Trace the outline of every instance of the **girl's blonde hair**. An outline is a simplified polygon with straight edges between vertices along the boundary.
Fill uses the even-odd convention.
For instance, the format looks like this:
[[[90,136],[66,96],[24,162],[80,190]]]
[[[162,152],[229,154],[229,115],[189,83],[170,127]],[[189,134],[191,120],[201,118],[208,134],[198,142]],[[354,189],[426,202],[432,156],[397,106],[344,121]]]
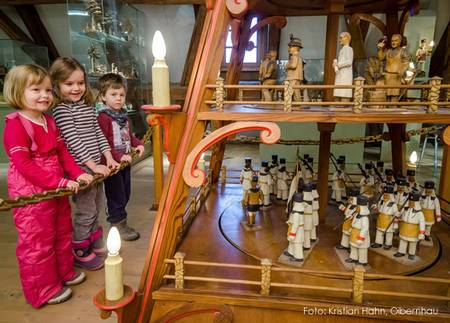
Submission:
[[[25,88],[32,85],[41,84],[48,77],[50,81],[50,76],[48,72],[42,67],[37,65],[29,64],[24,65],[20,65],[13,68],[6,74],[3,92],[5,100],[9,105],[15,109],[23,109],[24,105],[24,96]]]
[[[94,102],[93,94],[92,94],[85,69],[76,59],[69,57],[59,57],[54,61],[49,70],[51,78],[54,84],[54,92],[55,100],[54,104],[56,105],[67,100],[61,93],[58,85],[66,80],[70,77],[70,76],[75,70],[79,70],[83,72],[86,89],[85,93],[83,94],[82,98],[87,105],[92,105]]]

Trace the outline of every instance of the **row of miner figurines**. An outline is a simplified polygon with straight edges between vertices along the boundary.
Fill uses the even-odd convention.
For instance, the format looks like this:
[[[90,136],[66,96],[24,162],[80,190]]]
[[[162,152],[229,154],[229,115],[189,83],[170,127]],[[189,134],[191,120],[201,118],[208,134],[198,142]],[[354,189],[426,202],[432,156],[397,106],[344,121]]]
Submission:
[[[428,45],[426,39],[422,39],[420,46],[416,54],[418,65],[418,70],[416,70],[409,54],[406,49],[406,38],[399,34],[394,34],[391,38],[389,49],[386,49],[387,38],[385,37],[379,40],[377,46],[377,56],[369,59],[366,69],[365,78],[369,84],[399,85],[412,83],[416,73],[423,74],[424,63],[427,55],[431,54],[433,44]],[[333,68],[335,72],[335,85],[353,85],[353,50],[350,46],[351,36],[347,31],[340,34],[339,39],[341,46],[338,56],[333,62]],[[301,56],[300,51],[302,47],[302,43],[300,39],[295,37],[291,34],[288,49],[289,56],[288,61],[285,66],[286,81],[290,81],[293,85],[299,85],[304,83],[304,62]],[[272,50],[268,52],[260,66],[259,75],[259,79],[262,85],[273,85],[277,84],[278,74],[277,51]],[[337,101],[349,101],[352,97],[352,89],[334,89],[333,95]],[[398,101],[402,94],[399,88],[390,88],[382,91],[388,101]],[[274,97],[274,91],[270,89],[262,89],[262,101],[273,101]],[[301,90],[296,88],[293,93],[293,101],[302,101]]]

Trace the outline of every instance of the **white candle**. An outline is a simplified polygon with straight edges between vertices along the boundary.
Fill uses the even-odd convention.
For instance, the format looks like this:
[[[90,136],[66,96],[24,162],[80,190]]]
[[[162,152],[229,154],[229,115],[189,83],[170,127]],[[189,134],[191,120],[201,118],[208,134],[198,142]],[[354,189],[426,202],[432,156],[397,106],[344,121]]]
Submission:
[[[108,255],[105,261],[105,289],[106,299],[112,301],[118,300],[123,297],[124,293],[123,280],[123,274],[122,267],[123,259],[120,257],[119,252],[121,245],[120,235],[116,227],[112,227],[109,232],[107,239],[107,243]]]
[[[170,88],[169,73],[169,69],[165,61],[166,49],[164,39],[159,29],[154,35],[152,45],[152,51],[154,58],[154,63],[152,67],[152,87],[153,105],[161,107],[170,105]]]

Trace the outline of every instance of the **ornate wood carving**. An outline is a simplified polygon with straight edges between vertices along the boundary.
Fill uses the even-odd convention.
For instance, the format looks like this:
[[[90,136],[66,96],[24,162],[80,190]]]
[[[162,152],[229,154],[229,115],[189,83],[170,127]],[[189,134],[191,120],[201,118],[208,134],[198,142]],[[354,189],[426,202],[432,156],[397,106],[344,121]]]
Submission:
[[[200,187],[204,182],[206,175],[203,170],[196,168],[198,160],[200,159],[201,154],[214,144],[221,141],[227,137],[236,133],[254,130],[261,130],[260,138],[263,143],[268,144],[273,144],[277,142],[281,135],[280,129],[276,123],[266,122],[235,122],[216,130],[201,140],[188,155],[183,171],[183,176],[185,183],[191,187]]]
[[[248,4],[247,0],[226,0],[226,4],[227,8],[232,16],[235,17],[241,17],[245,15],[248,9]]]
[[[233,322],[233,314],[231,309],[229,306],[225,305],[199,304],[194,303],[192,304],[186,304],[179,307],[169,312],[155,321],[155,323],[159,323],[176,322],[182,320],[183,318],[195,316],[203,316],[207,315],[211,318],[210,322],[217,323],[229,323]]]

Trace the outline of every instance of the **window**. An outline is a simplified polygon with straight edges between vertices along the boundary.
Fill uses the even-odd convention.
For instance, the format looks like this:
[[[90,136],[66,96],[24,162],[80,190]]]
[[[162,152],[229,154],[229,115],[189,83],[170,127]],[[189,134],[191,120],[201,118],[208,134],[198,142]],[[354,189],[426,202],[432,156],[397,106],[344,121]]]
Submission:
[[[254,33],[253,33],[249,41],[254,42],[252,43],[256,46],[250,51],[246,51],[244,58],[244,64],[248,63],[253,64],[255,64],[259,62],[258,57],[258,50],[259,46],[258,41],[258,35],[259,31]],[[227,64],[230,62],[230,58],[232,50],[231,29],[231,27],[229,27],[226,41],[225,50],[225,63]],[[258,21],[258,20],[257,16],[252,18],[251,27],[252,27],[256,25]]]

